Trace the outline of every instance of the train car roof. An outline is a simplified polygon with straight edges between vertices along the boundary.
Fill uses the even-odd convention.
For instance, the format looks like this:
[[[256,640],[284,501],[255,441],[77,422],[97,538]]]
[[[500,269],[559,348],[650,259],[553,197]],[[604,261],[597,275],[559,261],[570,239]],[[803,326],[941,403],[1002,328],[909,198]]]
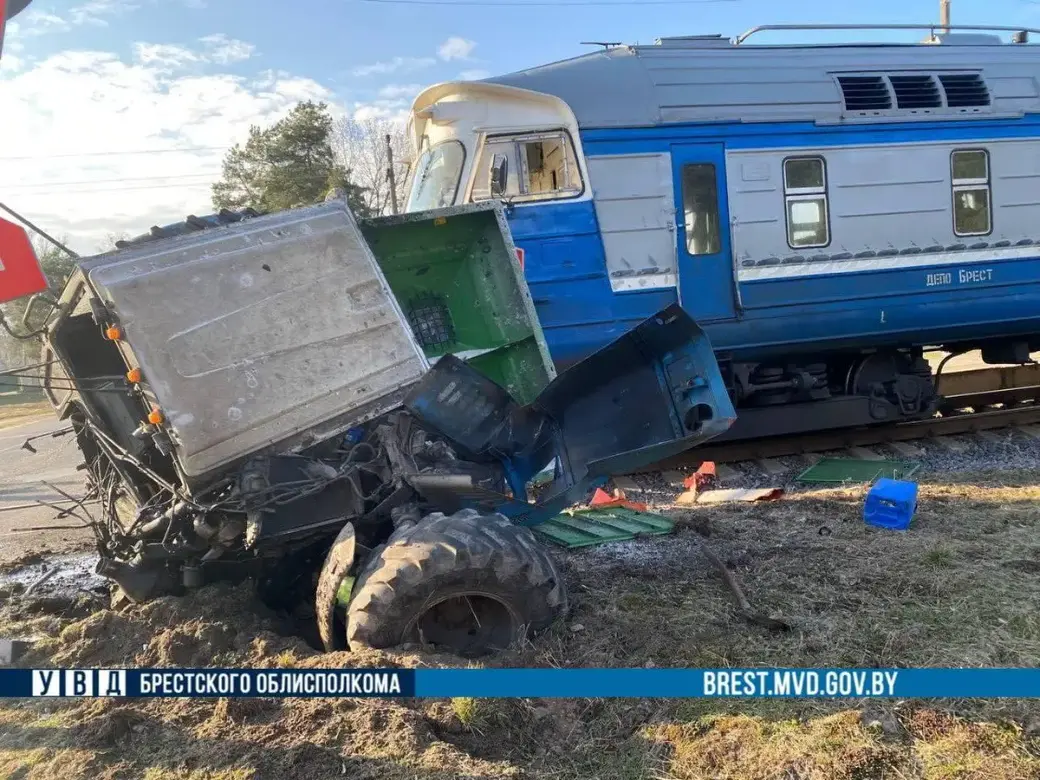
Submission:
[[[571,107],[581,128],[644,127],[664,124],[733,121],[812,121],[818,123],[877,122],[1013,116],[1040,111],[1040,48],[1030,43],[1004,43],[995,35],[948,34],[922,44],[891,44],[748,45],[716,36],[662,39],[651,45],[616,45],[578,57],[483,80],[488,83],[525,89],[558,97]]]

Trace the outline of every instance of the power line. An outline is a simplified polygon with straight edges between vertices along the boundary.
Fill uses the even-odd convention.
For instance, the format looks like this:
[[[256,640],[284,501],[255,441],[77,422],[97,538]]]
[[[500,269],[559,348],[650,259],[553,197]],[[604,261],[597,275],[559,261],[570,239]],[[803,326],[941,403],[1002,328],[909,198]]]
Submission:
[[[80,185],[89,184],[134,182],[157,182],[161,180],[179,180],[203,177],[209,178],[220,175],[220,171],[216,170],[193,174],[156,175],[144,177],[98,179],[90,179],[75,181],[45,181],[22,184],[13,184],[5,185],[3,189],[31,188]]]
[[[0,157],[0,161],[29,160],[35,160],[105,156],[126,156],[152,154],[181,153],[185,152],[227,150],[229,146],[200,146],[196,147],[168,148],[145,150],[120,150],[74,153],[67,153],[47,155],[5,156]]]
[[[196,189],[210,186],[209,180],[191,183],[171,184],[135,185],[119,187],[97,188],[83,188],[63,190],[57,193],[45,190],[35,191],[19,191],[18,198],[26,198],[44,196],[53,198],[57,195],[101,193],[116,193],[135,190],[168,189]]]
[[[739,2],[741,0],[571,0],[571,2],[544,2],[540,0],[534,0],[527,2],[520,0],[507,0],[496,2],[489,2],[485,0],[356,0],[360,2],[379,4],[394,4],[450,6],[515,7],[549,6],[556,7],[583,6],[638,6],[661,5],[693,5],[727,3]]]

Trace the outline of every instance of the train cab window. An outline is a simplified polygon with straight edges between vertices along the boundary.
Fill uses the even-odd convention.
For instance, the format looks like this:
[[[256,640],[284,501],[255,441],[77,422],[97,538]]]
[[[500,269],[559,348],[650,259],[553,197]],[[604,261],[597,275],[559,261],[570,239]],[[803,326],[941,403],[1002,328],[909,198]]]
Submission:
[[[424,149],[416,163],[405,210],[411,212],[444,207],[453,205],[459,185],[465,158],[465,149],[459,141],[449,140]]]
[[[546,200],[573,197],[582,194],[583,184],[573,145],[567,132],[553,132],[488,138],[482,146],[477,160],[471,200],[475,201],[493,198],[505,198],[512,202]]]
[[[716,170],[714,164],[704,163],[684,165],[682,171],[682,191],[684,211],[686,241],[688,253],[693,256],[715,254],[721,250],[719,227],[719,211]]]
[[[792,157],[784,160],[783,167],[785,203],[787,222],[788,243],[793,248],[823,247],[829,244],[828,202],[825,161],[820,157]]]
[[[957,236],[987,235],[992,231],[990,201],[990,174],[988,153],[984,150],[956,150],[951,155],[954,231]]]

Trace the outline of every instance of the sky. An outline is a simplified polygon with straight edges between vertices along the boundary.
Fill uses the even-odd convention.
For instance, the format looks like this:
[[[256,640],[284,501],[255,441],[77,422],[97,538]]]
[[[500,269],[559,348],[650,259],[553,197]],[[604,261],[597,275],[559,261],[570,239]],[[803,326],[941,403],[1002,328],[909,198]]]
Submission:
[[[195,214],[211,213],[209,186],[219,175],[221,158],[230,146],[245,139],[251,124],[270,125],[300,100],[324,100],[337,116],[401,118],[420,89],[442,81],[484,78],[589,52],[584,40],[650,44],[656,37],[719,33],[730,37],[761,23],[916,23],[937,21],[939,0],[873,0],[868,3],[832,0],[280,0],[36,0],[8,26],[0,67],[0,200],[83,253],[99,252],[113,236],[133,234]],[[1040,0],[952,0],[952,22],[1040,27]],[[794,37],[760,36],[763,42],[865,39],[863,33],[803,33]],[[873,40],[916,40],[920,33],[870,33]]]

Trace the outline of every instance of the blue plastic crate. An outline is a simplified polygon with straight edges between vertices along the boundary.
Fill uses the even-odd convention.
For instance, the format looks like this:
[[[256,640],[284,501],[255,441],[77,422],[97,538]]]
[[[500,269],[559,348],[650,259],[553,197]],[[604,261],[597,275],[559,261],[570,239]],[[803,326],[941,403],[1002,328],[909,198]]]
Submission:
[[[908,528],[916,510],[918,491],[918,485],[913,482],[899,481],[881,477],[869,490],[864,503],[864,519],[867,523],[878,527],[895,530],[904,530]]]

